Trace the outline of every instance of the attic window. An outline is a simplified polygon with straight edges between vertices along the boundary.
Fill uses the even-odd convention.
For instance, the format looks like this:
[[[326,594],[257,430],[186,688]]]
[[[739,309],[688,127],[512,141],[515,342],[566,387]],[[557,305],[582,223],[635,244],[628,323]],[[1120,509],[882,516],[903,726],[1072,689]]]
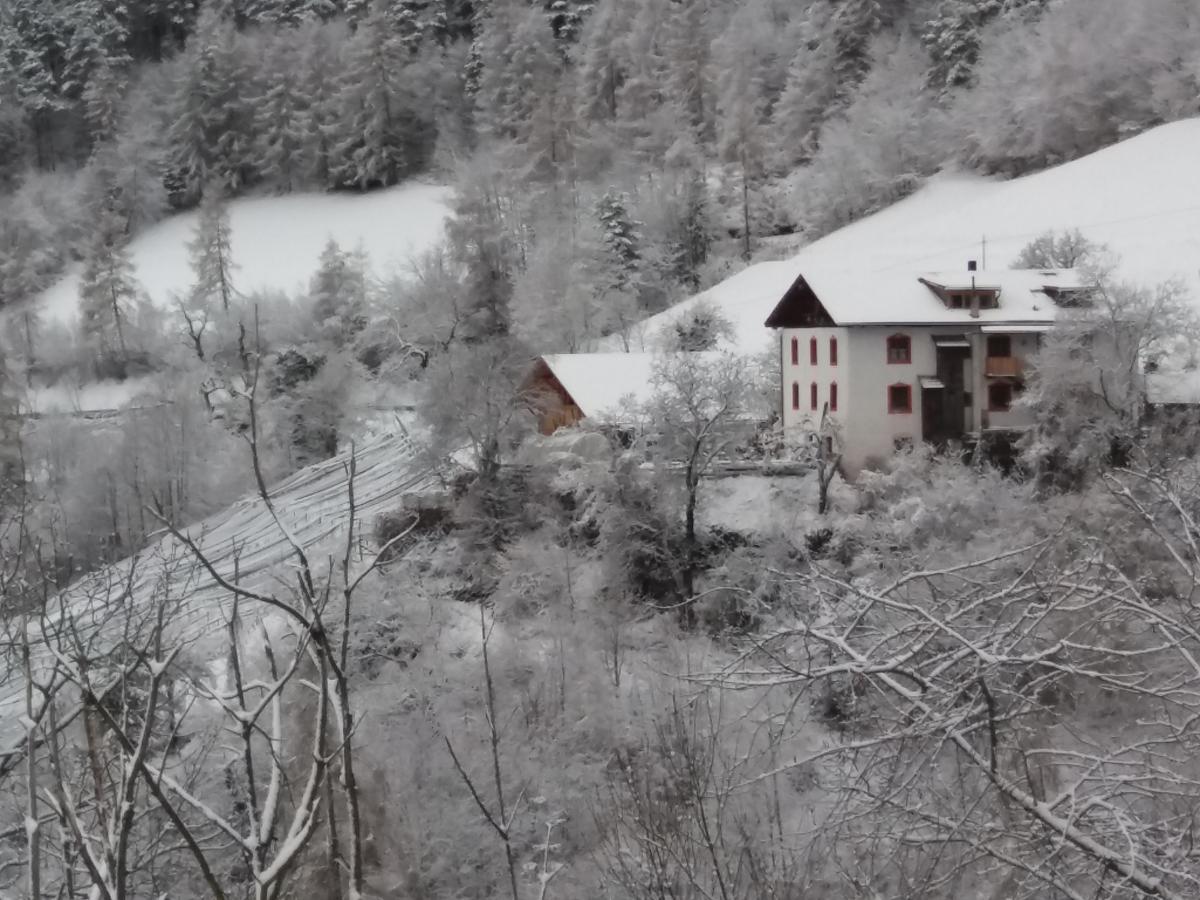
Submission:
[[[966,308],[966,300],[963,294],[959,293],[950,294],[950,300],[949,305],[951,309],[960,310]]]

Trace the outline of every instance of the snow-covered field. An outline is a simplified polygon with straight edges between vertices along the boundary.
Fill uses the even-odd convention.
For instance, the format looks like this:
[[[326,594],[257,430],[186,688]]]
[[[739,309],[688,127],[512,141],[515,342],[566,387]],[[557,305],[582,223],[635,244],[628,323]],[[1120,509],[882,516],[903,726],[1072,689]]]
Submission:
[[[244,293],[270,289],[292,292],[304,288],[315,271],[324,245],[331,237],[347,250],[361,249],[367,253],[375,274],[385,274],[437,243],[443,235],[451,191],[445,186],[411,183],[368,194],[308,194],[240,199],[229,204],[236,289]],[[138,279],[156,305],[168,305],[172,294],[185,292],[191,280],[187,246],[193,235],[197,214],[191,211],[160,222],[133,239],[130,250]],[[77,316],[79,273],[76,268],[40,296],[35,303],[44,318],[72,323]]]
[[[968,259],[983,260],[983,241],[986,237],[986,267],[1006,268],[1030,240],[1049,229],[1078,228],[1091,240],[1104,243],[1119,255],[1121,277],[1149,285],[1171,278],[1183,279],[1200,305],[1200,118],[1162,126],[1074,162],[1008,182],[959,173],[940,175],[909,198],[809,245],[792,259],[754,265],[708,291],[649,320],[638,332],[651,335],[702,297],[713,301],[735,325],[739,347],[748,351],[762,350],[769,336],[762,323],[792,281],[808,266],[890,274],[909,271],[965,270]]]

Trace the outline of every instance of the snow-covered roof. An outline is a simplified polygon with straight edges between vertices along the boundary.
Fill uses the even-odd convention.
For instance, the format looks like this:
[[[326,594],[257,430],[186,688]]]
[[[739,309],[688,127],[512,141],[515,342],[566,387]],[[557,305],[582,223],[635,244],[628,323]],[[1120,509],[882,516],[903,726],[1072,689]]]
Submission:
[[[1083,285],[1076,270],[1001,270],[957,273],[890,270],[886,272],[830,268],[811,265],[803,267],[798,276],[810,288],[831,318],[839,325],[921,324],[974,326],[1005,323],[1032,324],[1053,322],[1058,308],[1047,291],[1080,289]],[[999,291],[997,308],[980,308],[974,316],[969,308],[951,309],[930,285],[944,287],[946,291],[970,290],[972,275],[978,288]],[[779,293],[782,298],[790,285]]]
[[[1200,302],[1200,219],[1200,117],[1164,125],[1080,159],[1008,182],[952,170],[937,176],[904,200],[807,245],[789,260],[759,263],[650,319],[641,330],[650,335],[683,317],[698,302],[713,304],[734,324],[733,346],[749,353],[763,349],[770,338],[762,323],[796,276],[813,267],[872,269],[877,276],[890,278],[896,272],[966,270],[968,259],[984,260],[982,241],[986,239],[987,275],[1010,266],[1030,241],[1049,230],[1079,228],[1089,240],[1106,245],[1117,256],[1120,279],[1147,285],[1178,277]]]
[[[662,361],[665,355],[660,353],[603,352],[599,353],[545,355],[541,358],[584,415],[590,418],[606,418],[626,412],[634,405],[648,401],[654,393],[654,372],[656,364]],[[703,353],[692,354],[701,359],[718,358],[720,353]]]

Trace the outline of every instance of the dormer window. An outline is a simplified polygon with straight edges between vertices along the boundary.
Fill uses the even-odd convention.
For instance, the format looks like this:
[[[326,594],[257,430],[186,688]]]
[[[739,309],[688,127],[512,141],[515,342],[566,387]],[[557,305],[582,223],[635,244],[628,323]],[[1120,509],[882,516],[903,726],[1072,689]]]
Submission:
[[[951,309],[959,310],[967,308],[967,304],[965,296],[960,293],[955,293],[950,295],[950,301],[949,305]]]

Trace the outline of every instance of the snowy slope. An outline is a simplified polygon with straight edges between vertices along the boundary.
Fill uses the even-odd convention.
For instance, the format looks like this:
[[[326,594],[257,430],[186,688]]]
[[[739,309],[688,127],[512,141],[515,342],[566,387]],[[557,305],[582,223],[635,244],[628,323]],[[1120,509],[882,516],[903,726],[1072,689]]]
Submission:
[[[168,534],[135,557],[94,573],[69,588],[49,606],[46,618],[28,624],[35,669],[51,659],[46,645],[59,646],[64,623],[72,621],[80,637],[96,651],[117,641],[126,625],[149,613],[158,602],[179,603],[169,614],[169,640],[186,643],[197,660],[217,660],[223,652],[223,636],[230,598],[182,543]],[[185,532],[200,546],[224,579],[238,579],[245,588],[287,597],[290,570],[280,567],[294,553],[285,534],[259,497],[248,497]],[[284,528],[310,555],[318,575],[325,573],[328,559],[343,554],[348,515],[347,453],[301,470],[269,491]],[[438,479],[405,436],[390,436],[358,448],[355,483],[356,527],[369,534],[377,514],[397,509],[404,494],[434,488]],[[7,667],[0,675],[0,757],[20,739],[19,713],[23,702],[23,682],[19,667]],[[367,563],[356,558],[353,563],[356,573]]]
[[[368,194],[301,194],[236,200],[229,205],[236,288],[244,293],[265,289],[293,291],[306,287],[326,241],[332,237],[346,250],[361,248],[368,254],[375,273],[384,274],[436,243],[442,237],[451,189],[438,185],[408,184]],[[168,305],[172,292],[184,292],[191,280],[187,249],[196,221],[195,211],[170,218],[141,233],[131,244],[131,253],[139,281],[157,305]],[[79,275],[76,269],[42,294],[36,304],[45,318],[71,322],[77,315]]]
[[[1121,257],[1120,274],[1128,279],[1151,284],[1174,276],[1185,280],[1200,305],[1200,118],[1165,125],[1071,163],[1008,182],[962,174],[943,174],[909,198],[809,245],[791,260],[756,264],[699,296],[715,302],[735,324],[738,345],[749,352],[763,349],[769,335],[762,322],[796,276],[807,266],[884,273],[966,269],[967,259],[982,259],[982,238],[987,240],[986,267],[1007,267],[1028,241],[1049,229],[1077,227],[1091,240],[1105,243]],[[648,334],[674,319],[700,298],[693,298],[643,323]]]

